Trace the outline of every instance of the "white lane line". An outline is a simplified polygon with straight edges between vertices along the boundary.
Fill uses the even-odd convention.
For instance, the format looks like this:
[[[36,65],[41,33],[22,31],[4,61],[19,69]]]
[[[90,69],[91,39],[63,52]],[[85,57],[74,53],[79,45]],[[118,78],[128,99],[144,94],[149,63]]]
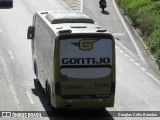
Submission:
[[[148,72],[145,73],[150,77],[156,82],[159,84],[160,84],[160,81],[150,73]]]
[[[26,91],[27,97],[28,97],[31,104],[34,104],[34,102],[29,92],[30,91]]]
[[[137,66],[139,67],[142,66],[138,63],[133,63]]]
[[[129,59],[131,62],[135,62],[135,60],[131,58]]]
[[[120,49],[116,44],[116,47],[115,45],[116,49]]]
[[[128,54],[124,54],[125,57],[129,58],[130,56]]]
[[[127,26],[121,15],[119,10],[118,9],[117,4],[116,6],[115,0],[113,0],[113,3],[118,15],[120,19],[128,34],[134,46],[135,47],[138,54],[141,60],[146,64],[147,64],[141,53],[140,49],[138,48],[137,44],[134,39]]]
[[[143,71],[145,71],[147,70],[143,67],[139,68]]]
[[[0,30],[0,34],[2,32],[1,28]]]
[[[12,100],[12,96],[14,100],[16,105],[17,105],[18,109],[19,107],[19,100],[18,99],[13,85],[14,85],[12,78],[13,77],[10,77],[8,70],[8,68],[3,56],[2,55],[0,56],[3,67],[5,74],[7,80],[9,85],[9,88],[12,94],[11,93],[11,98]]]
[[[118,50],[122,53],[124,53],[124,51],[122,50]]]
[[[118,42],[116,42],[119,46],[125,50],[129,55],[135,58],[136,57],[138,56],[136,55],[126,47],[122,44]]]
[[[9,55],[10,55],[11,59],[15,59],[11,51],[8,51]]]

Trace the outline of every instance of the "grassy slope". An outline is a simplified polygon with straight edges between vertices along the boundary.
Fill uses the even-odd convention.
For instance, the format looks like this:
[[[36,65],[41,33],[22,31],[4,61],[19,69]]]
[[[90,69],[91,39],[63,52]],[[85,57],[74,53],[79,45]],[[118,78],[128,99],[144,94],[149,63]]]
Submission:
[[[134,26],[140,28],[141,32],[141,36],[142,36],[146,44],[149,48],[153,55],[156,59],[156,60],[160,67],[160,0],[116,0],[116,1],[118,4],[127,15],[132,19]]]

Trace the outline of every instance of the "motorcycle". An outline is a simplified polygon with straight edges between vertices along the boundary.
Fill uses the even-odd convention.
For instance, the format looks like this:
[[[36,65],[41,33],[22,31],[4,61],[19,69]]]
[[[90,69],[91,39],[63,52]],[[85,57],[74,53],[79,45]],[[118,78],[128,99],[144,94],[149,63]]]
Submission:
[[[105,1],[101,1],[99,2],[100,6],[100,7],[104,13],[106,6],[107,8],[106,3]]]

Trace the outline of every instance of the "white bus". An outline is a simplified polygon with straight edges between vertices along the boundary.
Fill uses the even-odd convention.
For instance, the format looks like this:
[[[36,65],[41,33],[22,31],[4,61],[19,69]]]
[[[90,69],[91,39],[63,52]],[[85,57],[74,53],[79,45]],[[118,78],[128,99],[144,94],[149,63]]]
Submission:
[[[51,104],[55,108],[98,108],[113,107],[114,103],[116,78],[115,75],[115,42],[114,38],[110,33],[94,22],[91,18],[86,15],[82,13],[70,11],[42,11],[34,14],[33,19],[33,25],[28,27],[28,31],[27,38],[32,40],[32,51],[33,63],[34,71],[38,81],[39,81],[46,92],[50,106]]]

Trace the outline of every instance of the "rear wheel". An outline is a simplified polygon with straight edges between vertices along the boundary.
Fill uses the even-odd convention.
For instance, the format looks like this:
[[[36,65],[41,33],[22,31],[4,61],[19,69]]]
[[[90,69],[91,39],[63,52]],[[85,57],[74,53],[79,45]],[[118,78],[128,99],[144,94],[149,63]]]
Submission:
[[[102,11],[104,12],[105,10],[104,9],[106,8],[102,7]]]
[[[47,81],[46,82],[46,88],[47,102],[48,106],[52,109],[50,110],[55,110],[55,107],[52,105],[51,100],[51,90],[49,85]]]
[[[46,83],[46,91],[47,99],[47,103],[50,107],[51,104],[50,99],[50,90],[47,80]]]
[[[34,72],[36,76],[36,82],[39,82],[38,75],[38,71],[36,61],[34,61]]]

